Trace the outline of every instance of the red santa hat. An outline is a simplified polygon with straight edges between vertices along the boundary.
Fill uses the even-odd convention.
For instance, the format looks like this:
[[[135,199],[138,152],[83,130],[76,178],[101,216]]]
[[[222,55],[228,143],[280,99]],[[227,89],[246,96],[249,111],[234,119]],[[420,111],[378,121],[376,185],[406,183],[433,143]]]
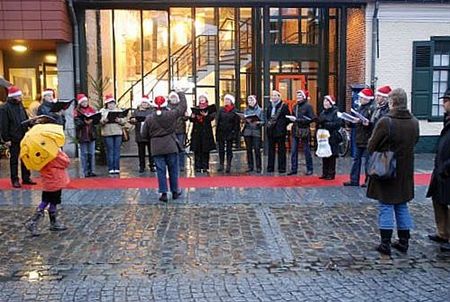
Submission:
[[[379,95],[384,97],[388,97],[389,94],[392,90],[390,86],[387,85],[379,87],[376,91],[376,95]]]
[[[76,99],[77,99],[77,103],[79,104],[84,101],[88,101],[88,99],[86,95],[82,93],[78,93],[80,94],[77,94]]]
[[[302,89],[297,91],[297,95],[300,94],[302,95],[305,100],[309,99],[309,91],[305,89]]]
[[[158,96],[154,98],[153,106],[155,107],[159,110],[168,105],[167,100],[164,96]]]
[[[374,95],[373,91],[369,88],[364,88],[366,89],[361,90],[358,94],[359,97],[371,100],[374,99]]]
[[[44,89],[42,93],[42,97],[44,97],[48,95],[49,95],[53,98],[55,98],[55,90],[50,88],[45,88],[47,89]]]
[[[116,101],[113,96],[112,94],[107,94],[104,99],[104,104],[107,104],[111,102],[116,102]]]
[[[281,97],[281,93],[279,91],[275,90],[274,91],[273,89],[272,94],[275,94],[279,96],[280,97]]]
[[[230,100],[232,104],[235,104],[235,98],[234,96],[230,94],[226,94],[224,97],[224,101],[226,99]]]
[[[9,88],[8,86],[8,98],[19,97],[17,96],[22,96],[22,92],[18,87],[14,86],[10,86]]]
[[[331,95],[326,95],[324,98],[329,101],[332,105],[335,105],[336,103],[335,97]]]
[[[141,99],[141,100],[140,104],[145,103],[149,104],[150,105],[152,104],[149,97],[147,96],[149,95],[144,95]]]

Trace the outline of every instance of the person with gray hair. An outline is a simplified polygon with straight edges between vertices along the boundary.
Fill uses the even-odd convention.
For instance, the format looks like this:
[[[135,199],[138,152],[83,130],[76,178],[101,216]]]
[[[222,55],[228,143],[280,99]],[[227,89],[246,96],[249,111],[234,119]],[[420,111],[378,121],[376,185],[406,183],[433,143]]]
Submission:
[[[414,198],[414,147],[418,140],[419,136],[419,124],[417,120],[410,112],[407,108],[407,97],[406,93],[403,89],[399,88],[392,91],[389,95],[389,113],[378,121],[373,132],[368,144],[368,150],[370,153],[388,151],[393,151],[397,162],[395,178],[386,180],[370,177],[367,192],[367,197],[378,200],[378,220],[381,239],[381,243],[376,249],[381,253],[387,255],[391,255],[391,240],[394,227],[394,215],[396,220],[397,232],[399,240],[392,245],[396,249],[403,253],[407,252],[409,246],[410,230],[413,226],[413,222],[408,207],[408,202]]]

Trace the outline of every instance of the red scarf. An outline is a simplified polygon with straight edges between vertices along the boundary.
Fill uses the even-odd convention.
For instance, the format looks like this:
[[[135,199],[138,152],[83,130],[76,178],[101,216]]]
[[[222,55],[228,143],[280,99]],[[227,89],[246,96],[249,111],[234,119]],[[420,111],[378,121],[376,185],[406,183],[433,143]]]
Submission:
[[[225,105],[224,107],[224,111],[228,113],[230,112],[235,108],[233,104],[229,104],[231,105]]]

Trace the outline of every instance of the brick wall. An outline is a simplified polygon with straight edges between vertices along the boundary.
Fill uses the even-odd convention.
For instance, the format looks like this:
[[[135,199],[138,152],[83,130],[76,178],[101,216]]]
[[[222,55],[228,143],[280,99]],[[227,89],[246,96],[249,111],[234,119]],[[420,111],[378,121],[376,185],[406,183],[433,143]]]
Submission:
[[[347,24],[347,81],[346,85],[347,89],[346,98],[346,107],[348,110],[351,106],[351,92],[350,85],[356,83],[364,84],[365,80],[366,41],[365,14],[365,8],[354,8],[352,9],[348,9],[347,16],[348,23]]]
[[[24,39],[25,40],[56,40],[70,42],[72,38],[72,31],[65,0],[30,0],[26,1],[20,0],[0,0],[0,40]]]

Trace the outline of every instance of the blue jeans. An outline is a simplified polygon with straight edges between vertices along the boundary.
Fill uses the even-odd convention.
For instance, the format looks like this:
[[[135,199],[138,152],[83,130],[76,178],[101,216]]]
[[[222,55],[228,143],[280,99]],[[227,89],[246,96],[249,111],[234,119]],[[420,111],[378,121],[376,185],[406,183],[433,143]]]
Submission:
[[[353,162],[350,174],[350,179],[352,183],[360,183],[360,176],[362,161],[363,158],[365,162],[364,165],[366,178],[367,180],[367,175],[369,159],[369,153],[367,149],[367,148],[356,147],[355,154],[353,160]]]
[[[80,143],[80,159],[83,171],[84,176],[86,176],[90,173],[93,173],[95,170],[95,139],[94,141],[88,142],[84,142]]]
[[[395,215],[396,224],[398,230],[409,230],[413,227],[413,223],[412,218],[409,212],[407,202],[395,205],[387,204],[380,201],[378,206],[379,212],[379,218],[378,216],[379,224],[379,229],[387,229],[391,230],[395,228],[394,221],[394,213]]]
[[[186,134],[184,133],[180,133],[182,134],[176,134],[178,140],[181,144],[183,146],[183,150],[182,151],[178,153],[179,161],[179,166],[180,170],[184,170],[185,166],[185,163],[186,153],[184,149],[185,140],[186,138]]]
[[[292,138],[291,161],[291,171],[293,172],[297,172],[298,166],[298,148],[300,144],[303,144],[303,147],[305,158],[306,163],[307,171],[313,171],[313,164],[310,146],[309,142],[310,138],[309,134],[307,139],[302,139],[299,137],[294,137]]]
[[[167,179],[166,177],[168,169],[169,175],[170,190],[173,194],[179,192],[178,184],[179,170],[178,158],[178,153],[171,153],[169,154],[152,156],[155,162],[157,173],[159,189],[159,193],[167,193],[168,189],[167,188]]]
[[[108,170],[120,170],[120,151],[122,140],[122,136],[120,135],[116,135],[112,136],[106,136],[104,137],[106,146]]]

